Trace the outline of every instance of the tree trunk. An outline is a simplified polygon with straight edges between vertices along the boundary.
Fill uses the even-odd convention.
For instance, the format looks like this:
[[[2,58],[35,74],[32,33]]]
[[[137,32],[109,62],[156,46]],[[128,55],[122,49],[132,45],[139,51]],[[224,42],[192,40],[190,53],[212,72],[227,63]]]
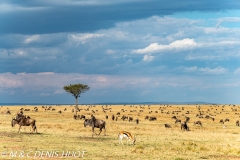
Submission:
[[[76,101],[75,110],[75,114],[77,117],[78,105],[78,97],[76,97]]]

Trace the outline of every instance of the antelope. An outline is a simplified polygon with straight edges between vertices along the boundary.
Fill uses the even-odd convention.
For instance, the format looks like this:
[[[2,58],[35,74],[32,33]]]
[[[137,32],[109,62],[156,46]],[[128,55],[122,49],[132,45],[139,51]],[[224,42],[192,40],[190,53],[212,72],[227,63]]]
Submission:
[[[122,145],[123,145],[122,139],[125,138],[127,139],[127,144],[130,144],[135,145],[136,139],[135,135],[134,138],[131,134],[131,133],[125,131],[121,131],[121,133],[120,131],[118,135],[119,141],[119,145],[121,141]]]

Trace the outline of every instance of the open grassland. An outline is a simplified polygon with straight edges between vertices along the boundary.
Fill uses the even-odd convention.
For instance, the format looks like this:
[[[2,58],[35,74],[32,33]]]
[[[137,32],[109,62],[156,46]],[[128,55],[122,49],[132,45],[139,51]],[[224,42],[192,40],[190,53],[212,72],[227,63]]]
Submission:
[[[178,160],[185,159],[240,159],[240,135],[239,133],[240,127],[236,126],[236,121],[240,119],[239,115],[240,105],[195,105],[100,105],[79,105],[80,111],[77,115],[85,115],[88,119],[92,113],[98,119],[106,120],[106,137],[103,130],[100,136],[92,136],[92,132],[90,127],[85,128],[83,124],[84,120],[74,120],[72,110],[74,106],[52,106],[51,110],[46,110],[40,106],[2,106],[0,110],[0,159],[33,159],[37,152],[36,159],[104,159],[102,160],[113,159],[174,159]],[[28,126],[22,127],[21,133],[17,133],[18,129],[18,125],[11,127],[11,120],[21,108],[26,109],[30,109],[30,111],[24,111],[24,114],[36,119],[38,133],[31,133]],[[137,138],[136,145],[126,145],[126,140],[124,146],[118,143],[118,132],[123,130],[131,132]],[[181,131],[180,124],[174,124],[173,115],[184,121],[186,116],[190,117],[188,124],[190,131]],[[67,151],[84,151],[83,157],[78,155],[75,158],[67,155]],[[133,117],[133,121],[137,118],[140,120],[138,125],[137,123],[120,120],[123,115]],[[45,151],[59,153],[49,157],[43,154]],[[158,119],[154,121],[145,120],[146,116],[156,117]],[[201,120],[203,126],[193,125],[193,121]],[[231,120],[223,124],[219,123],[220,119],[225,119],[227,118]],[[25,152],[24,158],[18,157],[21,151]],[[165,123],[171,124],[172,128],[164,128]],[[12,151],[17,152],[16,157],[11,157]],[[112,119],[112,115],[118,117],[118,121]],[[215,120],[205,118],[207,114]],[[204,118],[195,117],[201,113]],[[39,157],[39,152],[43,152],[42,158]],[[38,107],[38,112],[34,111],[34,107]],[[99,129],[95,128],[95,132],[99,133]],[[9,109],[12,114],[6,114]],[[109,119],[105,119],[106,115],[108,115]],[[25,155],[29,152],[29,158]],[[119,111],[120,115],[116,116]],[[61,109],[62,113],[58,113]],[[64,111],[65,107],[68,110]]]

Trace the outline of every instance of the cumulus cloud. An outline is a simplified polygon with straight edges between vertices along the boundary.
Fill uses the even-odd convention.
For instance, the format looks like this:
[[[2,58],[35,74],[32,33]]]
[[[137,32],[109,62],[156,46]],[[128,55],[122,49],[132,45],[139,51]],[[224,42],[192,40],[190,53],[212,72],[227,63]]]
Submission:
[[[192,48],[193,47],[197,46],[197,43],[193,40],[195,39],[191,39],[187,38],[182,40],[177,40],[173,42],[168,45],[162,45],[157,43],[153,43],[148,46],[148,47],[141,49],[133,50],[132,53],[143,54],[149,53],[153,53],[165,51],[182,50],[188,50]]]

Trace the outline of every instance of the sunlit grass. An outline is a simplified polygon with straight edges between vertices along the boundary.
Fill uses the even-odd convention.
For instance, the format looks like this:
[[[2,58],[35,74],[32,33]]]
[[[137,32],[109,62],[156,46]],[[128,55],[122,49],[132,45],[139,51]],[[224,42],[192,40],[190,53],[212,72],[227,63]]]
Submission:
[[[83,120],[74,120],[72,110],[74,106],[52,106],[56,111],[47,111],[38,105],[39,112],[32,111],[35,106],[2,107],[0,111],[0,153],[4,151],[8,152],[17,150],[22,151],[87,151],[81,159],[175,159],[240,159],[240,150],[239,146],[240,142],[239,131],[240,128],[235,125],[236,120],[240,119],[238,112],[232,111],[232,107],[239,110],[239,106],[221,106],[200,105],[204,115],[210,115],[216,119],[213,121],[205,118],[201,119],[195,116],[199,111],[197,105],[172,105],[171,107],[166,105],[152,105],[148,107],[148,105],[136,105],[132,106],[128,105],[112,105],[104,106],[100,105],[90,108],[89,111],[85,111],[89,106],[83,105],[79,114],[86,115],[89,119],[93,109],[95,112],[95,118],[106,120],[106,137],[102,132],[100,136],[92,136],[91,127],[83,127]],[[32,118],[36,119],[38,132],[37,134],[30,132],[30,126],[22,127],[20,135],[17,132],[19,126],[11,127],[11,120],[21,107],[31,109],[31,111],[24,113]],[[137,137],[136,145],[127,145],[125,140],[123,147],[118,141],[118,132],[123,130],[128,131]],[[190,117],[189,127],[191,131],[180,131],[180,124],[175,124],[172,118],[175,115],[180,119],[184,120],[186,116]],[[130,116],[140,120],[139,124],[121,120],[122,115]],[[151,116],[156,116],[157,121],[149,121],[144,119],[146,115]],[[230,121],[225,123],[226,128],[223,128],[223,124],[219,123],[220,119],[224,119],[229,117]],[[203,127],[192,125],[195,120],[202,120]],[[111,115],[116,115],[120,111],[120,115],[117,121],[111,121]],[[164,128],[165,123],[171,124],[172,128],[168,129]],[[107,108],[106,113],[102,112],[102,107]],[[11,115],[6,114],[7,109],[11,111]],[[108,120],[104,119],[107,114],[109,116]],[[95,129],[95,132],[99,133],[99,129]],[[122,108],[126,112],[121,112]],[[62,114],[57,112],[61,110]],[[67,111],[63,110],[67,107]],[[188,110],[190,114],[186,114]],[[178,111],[173,114],[173,111]]]

